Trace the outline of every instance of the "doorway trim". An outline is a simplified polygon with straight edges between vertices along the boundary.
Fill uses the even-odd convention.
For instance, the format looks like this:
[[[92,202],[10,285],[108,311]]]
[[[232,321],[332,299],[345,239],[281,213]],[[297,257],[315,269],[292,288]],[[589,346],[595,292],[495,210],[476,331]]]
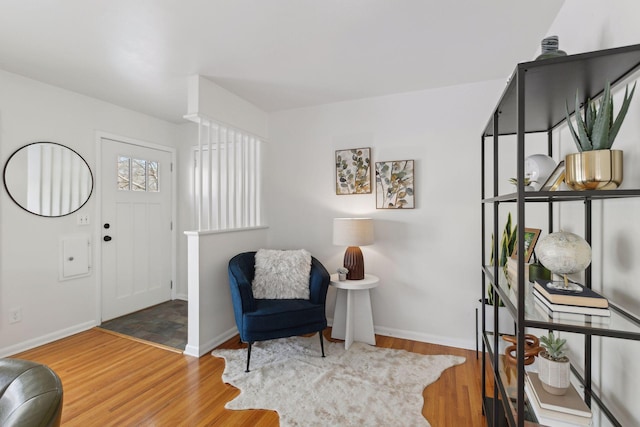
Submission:
[[[172,184],[171,201],[172,231],[171,229],[171,278],[172,282],[171,297],[172,300],[176,299],[177,291],[177,187],[176,152],[175,148],[106,132],[96,130],[95,135],[96,158],[95,173],[96,179],[95,191],[96,201],[96,213],[94,223],[94,238],[96,243],[94,247],[95,264],[94,273],[96,276],[96,314],[97,312],[96,324],[100,325],[102,321],[102,253],[100,241],[101,236],[102,212],[102,140],[107,139],[127,144],[140,146],[167,152],[171,154],[171,166],[172,170],[171,177]]]

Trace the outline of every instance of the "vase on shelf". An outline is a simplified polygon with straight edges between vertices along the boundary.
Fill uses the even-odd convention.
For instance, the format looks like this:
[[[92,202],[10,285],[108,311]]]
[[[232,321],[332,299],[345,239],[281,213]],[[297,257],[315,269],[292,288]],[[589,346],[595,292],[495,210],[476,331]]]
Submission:
[[[559,39],[557,35],[544,38],[541,43],[541,54],[535,59],[538,60],[545,59],[563,56],[567,56],[566,52],[558,49],[559,45]]]
[[[578,153],[568,154],[565,159],[565,183],[574,190],[598,190],[615,189],[622,183],[623,177],[623,151],[619,150],[602,149],[602,150],[583,151]]]
[[[549,356],[547,351],[540,351],[538,359],[538,375],[544,389],[548,392],[554,395],[565,395],[570,386],[570,374],[571,372],[569,359],[565,357],[560,360],[554,360]]]

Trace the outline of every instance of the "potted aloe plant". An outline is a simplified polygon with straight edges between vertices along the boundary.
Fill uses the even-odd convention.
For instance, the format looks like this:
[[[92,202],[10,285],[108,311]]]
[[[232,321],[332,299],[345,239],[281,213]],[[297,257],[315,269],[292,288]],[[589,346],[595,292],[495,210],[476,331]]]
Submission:
[[[578,92],[576,92],[575,106],[575,129],[571,122],[568,104],[566,108],[567,121],[571,134],[580,153],[568,154],[565,159],[565,183],[574,190],[614,189],[618,187],[622,181],[623,173],[622,150],[612,150],[611,147],[626,115],[635,90],[635,83],[630,93],[627,85],[621,108],[614,121],[614,106],[609,82],[607,83],[602,97],[597,105],[589,98],[584,106],[584,119],[581,114],[580,100]]]
[[[538,362],[538,374],[543,387],[548,392],[555,395],[564,395],[570,386],[570,362],[565,353],[566,340],[555,336],[551,330],[548,335],[539,337],[541,346],[544,350],[539,353]]]

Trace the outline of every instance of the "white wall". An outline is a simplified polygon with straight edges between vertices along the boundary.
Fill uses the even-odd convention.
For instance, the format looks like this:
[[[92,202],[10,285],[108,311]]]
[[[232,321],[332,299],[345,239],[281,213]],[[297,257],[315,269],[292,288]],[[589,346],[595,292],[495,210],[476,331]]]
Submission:
[[[13,203],[3,187],[0,191],[0,355],[7,355],[90,327],[100,322],[97,315],[97,279],[94,272],[88,277],[62,282],[58,281],[60,236],[71,234],[91,234],[94,247],[92,265],[96,265],[95,246],[101,242],[95,236],[95,222],[98,218],[95,193],[79,213],[89,214],[92,226],[77,226],[77,214],[59,218],[44,218],[27,213]],[[0,70],[0,160],[3,164],[16,149],[28,143],[38,141],[51,141],[67,145],[83,156],[95,174],[95,131],[102,131],[172,147],[176,139],[176,125],[94,99],[9,73]],[[22,322],[13,324],[8,323],[9,310],[22,308]]]
[[[234,256],[242,252],[255,250],[266,245],[267,228],[241,231],[201,233],[195,232],[188,233],[189,283],[189,321],[188,342],[185,353],[192,356],[201,356],[238,333],[234,317],[228,278],[228,261]]]
[[[640,224],[637,220],[640,209],[640,199],[627,199],[618,201],[594,202],[593,274],[594,288],[601,290],[614,302],[630,309],[636,314],[640,313],[640,289],[637,278],[640,274],[640,265],[637,261],[640,256]],[[634,0],[617,0],[613,2],[603,2],[596,0],[567,0],[548,32],[559,36],[560,48],[571,54],[640,43],[640,27],[637,20],[640,15],[640,3]],[[622,340],[594,338],[595,382],[612,406],[622,425],[640,425],[640,412],[637,407],[638,400],[637,385],[640,380],[640,367],[637,362],[640,352],[640,342]],[[640,188],[640,146],[640,92],[637,91],[624,123],[612,148],[624,150],[624,181],[621,188]],[[563,206],[559,213],[561,228],[581,234],[583,229],[582,206]],[[572,334],[563,334],[571,341],[573,361],[579,363],[583,352],[583,340],[581,336]],[[557,136],[560,142],[562,155],[577,151],[565,128]],[[624,89],[617,91],[614,100],[616,113],[619,108]]]
[[[188,115],[195,115],[199,114],[207,118],[213,119],[224,124],[232,126],[266,139],[268,132],[268,116],[256,106],[199,75],[193,75],[188,78]]]
[[[188,285],[186,289],[189,303],[189,319],[188,342],[184,353],[194,356],[201,356],[237,333],[229,289],[227,267],[229,259],[241,252],[253,250],[266,246],[267,228],[226,232],[188,231],[186,239],[182,238],[179,243],[179,273],[188,275]],[[234,94],[199,76],[190,76],[189,81],[189,94],[188,107],[190,115],[213,120],[227,124],[265,138],[268,132],[268,115],[252,104]],[[180,221],[180,230],[197,230],[197,222],[193,210],[193,148],[198,145],[198,124],[189,124],[181,127],[181,134],[184,138],[180,148],[180,203],[185,214]],[[178,290],[181,295],[186,290],[182,285]]]
[[[179,126],[179,139],[177,155],[178,191],[178,205],[179,211],[177,243],[177,269],[178,285],[176,290],[176,294],[178,298],[187,300],[188,296],[187,240],[183,232],[197,229],[197,222],[194,220],[195,216],[193,212],[192,204],[193,159],[192,146],[197,145],[198,137],[198,128],[197,124],[189,122]]]
[[[269,244],[273,248],[306,248],[322,261],[331,273],[341,264],[345,248],[332,245],[332,221],[334,217],[367,216],[374,218],[375,245],[363,247],[366,271],[381,277],[381,285],[372,292],[374,323],[379,333],[475,349],[475,303],[480,297],[480,250],[477,240],[480,233],[480,135],[505,84],[504,80],[353,101],[273,113],[270,117],[270,146],[266,160]],[[372,147],[372,161],[415,159],[416,208],[412,210],[376,210],[375,195],[335,195],[335,149]],[[327,298],[331,316],[335,295],[332,291]]]

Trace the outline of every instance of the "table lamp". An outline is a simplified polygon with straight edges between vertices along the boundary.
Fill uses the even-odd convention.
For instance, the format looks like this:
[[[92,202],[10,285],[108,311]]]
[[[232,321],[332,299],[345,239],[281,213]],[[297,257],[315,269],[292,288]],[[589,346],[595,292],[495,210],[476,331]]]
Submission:
[[[359,246],[369,245],[374,242],[373,235],[373,220],[370,218],[335,218],[333,226],[333,245],[347,246],[344,257],[343,266],[348,269],[347,280],[361,280],[365,277],[363,256]]]

